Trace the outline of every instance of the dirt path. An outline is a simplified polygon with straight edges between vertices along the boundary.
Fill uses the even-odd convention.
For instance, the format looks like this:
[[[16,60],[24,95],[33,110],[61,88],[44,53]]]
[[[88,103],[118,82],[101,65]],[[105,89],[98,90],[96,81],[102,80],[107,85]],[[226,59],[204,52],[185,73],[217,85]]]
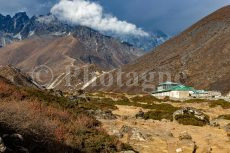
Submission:
[[[141,153],[181,153],[179,152],[188,153],[193,153],[194,151],[197,153],[230,153],[230,142],[229,138],[223,127],[225,125],[230,122],[225,120],[221,121],[221,128],[213,127],[209,126],[201,127],[191,126],[187,126],[181,125],[175,122],[170,122],[166,120],[161,121],[149,120],[137,119],[133,116],[138,113],[141,108],[134,107],[130,106],[121,106],[119,105],[117,110],[113,111],[113,113],[119,116],[116,120],[100,120],[103,124],[104,129],[106,129],[109,134],[118,136],[122,142],[129,143],[135,149]],[[122,136],[120,130],[123,126],[123,129],[128,129],[127,127],[134,129],[132,134],[126,134]],[[189,134],[193,138],[191,139],[187,138],[179,140],[179,136],[185,134],[185,133]],[[210,110],[210,115],[213,111],[217,113],[222,110],[216,110]]]

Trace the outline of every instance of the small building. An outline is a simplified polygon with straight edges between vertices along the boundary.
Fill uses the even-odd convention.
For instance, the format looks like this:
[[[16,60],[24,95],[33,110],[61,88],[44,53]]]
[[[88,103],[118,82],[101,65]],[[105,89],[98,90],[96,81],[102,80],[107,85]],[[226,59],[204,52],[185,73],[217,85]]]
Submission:
[[[192,93],[194,93],[195,89],[191,87],[183,85],[178,83],[170,82],[166,82],[159,84],[157,87],[156,91],[155,91],[151,94],[156,97],[161,98],[167,97],[179,99],[185,99],[189,98]]]
[[[191,94],[191,97],[196,98],[201,98],[199,99],[206,98],[204,99],[211,98],[220,98],[222,96],[221,92],[215,91],[211,91],[199,90],[195,90],[194,93]]]

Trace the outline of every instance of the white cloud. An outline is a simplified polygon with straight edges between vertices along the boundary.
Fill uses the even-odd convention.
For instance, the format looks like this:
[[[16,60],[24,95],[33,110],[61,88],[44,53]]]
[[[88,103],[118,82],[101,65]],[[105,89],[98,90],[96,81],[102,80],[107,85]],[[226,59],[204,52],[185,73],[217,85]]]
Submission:
[[[138,35],[145,36],[149,34],[147,33],[141,29],[136,27],[136,25],[129,23],[125,21],[121,21],[115,17],[108,14],[104,13],[103,8],[100,4],[93,2],[92,2],[85,0],[62,0],[51,8],[51,13],[61,20],[64,21],[79,25],[90,27],[97,30],[104,32],[111,32],[119,34],[125,34]]]

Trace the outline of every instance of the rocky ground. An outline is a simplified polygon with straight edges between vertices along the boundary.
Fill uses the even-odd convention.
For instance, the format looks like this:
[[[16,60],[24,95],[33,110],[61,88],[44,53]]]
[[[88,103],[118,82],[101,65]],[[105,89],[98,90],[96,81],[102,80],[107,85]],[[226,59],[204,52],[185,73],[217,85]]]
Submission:
[[[229,120],[219,119],[213,119],[222,114],[230,114],[230,109],[224,109],[220,107],[209,108],[207,104],[203,103],[188,104],[180,103],[169,103],[176,106],[185,107],[191,107],[191,104],[195,108],[200,109],[204,112],[210,116],[210,125],[203,126],[203,127],[187,125],[181,125],[175,121],[171,122],[167,120],[163,119],[160,121],[149,119],[150,120],[145,120],[141,118],[136,118],[135,115],[141,110],[144,112],[149,111],[140,107],[117,105],[118,109],[114,110],[112,113],[116,115],[118,118],[110,120],[106,119],[100,119],[103,125],[103,127],[110,135],[114,135],[118,137],[122,142],[129,143],[137,151],[141,153],[181,153],[179,152],[188,153],[230,153],[230,137],[228,137],[227,133],[230,127],[228,126]]]

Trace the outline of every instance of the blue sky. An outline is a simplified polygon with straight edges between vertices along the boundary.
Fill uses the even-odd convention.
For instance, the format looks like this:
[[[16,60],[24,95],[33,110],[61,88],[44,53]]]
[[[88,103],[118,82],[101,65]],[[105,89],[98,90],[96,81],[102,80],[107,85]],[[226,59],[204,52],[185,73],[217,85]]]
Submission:
[[[220,8],[226,5],[230,5],[230,0],[167,0],[92,0],[90,1],[98,2],[103,8],[106,13],[112,15],[120,20],[135,24],[138,27],[142,28],[146,31],[162,30],[162,31],[171,35],[177,34],[197,21],[203,17]],[[48,13],[54,4],[58,3],[59,0],[0,0],[0,13],[5,14],[9,14],[13,15],[15,12],[22,11],[26,11],[30,15],[35,15],[44,14]]]

